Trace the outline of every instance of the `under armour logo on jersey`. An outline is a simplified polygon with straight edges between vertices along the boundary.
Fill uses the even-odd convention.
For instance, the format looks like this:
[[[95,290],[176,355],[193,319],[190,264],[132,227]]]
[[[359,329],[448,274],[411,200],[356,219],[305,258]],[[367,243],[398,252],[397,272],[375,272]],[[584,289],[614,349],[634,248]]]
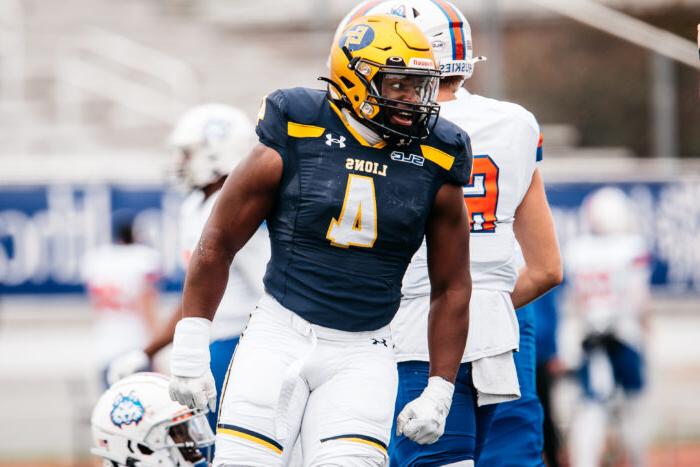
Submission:
[[[387,341],[385,338],[381,339],[372,338],[372,344],[374,345],[378,345],[380,344],[386,346],[384,347],[388,347],[387,345]]]
[[[345,137],[341,135],[336,140],[331,133],[329,133],[324,136],[326,136],[326,140],[325,144],[331,147],[334,143],[339,145],[339,148],[344,148],[346,147],[345,143],[346,139]]]

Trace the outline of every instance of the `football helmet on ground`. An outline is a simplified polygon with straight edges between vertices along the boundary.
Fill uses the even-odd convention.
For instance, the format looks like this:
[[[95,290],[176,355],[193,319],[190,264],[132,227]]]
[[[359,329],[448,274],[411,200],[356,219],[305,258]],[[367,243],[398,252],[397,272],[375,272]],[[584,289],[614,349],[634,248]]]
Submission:
[[[93,444],[92,453],[102,458],[104,467],[130,466],[147,467],[153,466],[164,467],[204,467],[209,464],[203,449],[213,445],[215,437],[207,422],[205,411],[192,410],[170,399],[168,391],[168,377],[155,373],[137,373],[121,380],[104,392],[96,404],[91,417]]]

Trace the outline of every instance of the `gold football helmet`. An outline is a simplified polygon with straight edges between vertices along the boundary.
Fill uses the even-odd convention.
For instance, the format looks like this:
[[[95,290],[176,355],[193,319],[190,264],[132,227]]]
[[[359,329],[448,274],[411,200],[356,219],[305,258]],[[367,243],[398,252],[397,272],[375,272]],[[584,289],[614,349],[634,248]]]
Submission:
[[[436,101],[439,84],[439,74],[428,39],[413,22],[396,16],[374,15],[359,18],[350,22],[332,46],[330,58],[330,94],[335,103],[351,111],[355,116],[385,139],[405,140],[422,139],[427,137],[436,121],[440,109]]]

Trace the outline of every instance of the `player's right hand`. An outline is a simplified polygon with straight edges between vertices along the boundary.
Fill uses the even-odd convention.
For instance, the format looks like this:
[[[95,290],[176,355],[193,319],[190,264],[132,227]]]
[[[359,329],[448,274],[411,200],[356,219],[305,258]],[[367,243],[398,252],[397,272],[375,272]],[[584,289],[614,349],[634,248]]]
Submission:
[[[150,359],[143,350],[133,350],[114,359],[109,365],[107,369],[107,380],[110,386],[125,377],[140,371],[144,371],[148,370],[150,363]]]
[[[187,317],[179,321],[175,330],[171,355],[171,376],[169,390],[171,399],[191,408],[203,410],[208,407],[213,412],[216,407],[216,390],[213,376],[210,369],[210,357],[209,346],[211,321],[204,318]]]

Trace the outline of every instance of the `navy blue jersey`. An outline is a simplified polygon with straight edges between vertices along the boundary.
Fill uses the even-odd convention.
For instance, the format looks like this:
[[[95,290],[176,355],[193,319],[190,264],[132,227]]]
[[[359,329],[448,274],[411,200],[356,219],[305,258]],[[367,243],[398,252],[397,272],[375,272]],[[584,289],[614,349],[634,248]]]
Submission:
[[[368,143],[348,124],[343,114],[328,98],[325,91],[295,88],[277,91],[266,97],[262,105],[256,130],[261,143],[278,151],[283,160],[283,174],[275,207],[267,219],[271,241],[271,256],[264,279],[266,291],[287,308],[314,324],[347,331],[366,331],[378,329],[391,321],[400,303],[402,279],[410,259],[422,242],[426,223],[436,192],[445,182],[461,186],[468,182],[471,163],[471,151],[468,136],[460,128],[440,118],[429,138],[400,148],[387,146],[383,141],[373,146]]]

